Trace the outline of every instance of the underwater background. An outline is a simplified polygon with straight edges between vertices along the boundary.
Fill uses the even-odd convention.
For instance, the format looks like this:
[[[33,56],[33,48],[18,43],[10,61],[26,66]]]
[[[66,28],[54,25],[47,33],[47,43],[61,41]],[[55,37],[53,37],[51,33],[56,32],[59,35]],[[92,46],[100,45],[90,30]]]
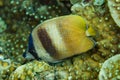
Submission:
[[[120,80],[120,26],[120,0],[0,0],[0,80]],[[84,18],[89,25],[93,27],[96,31],[96,36],[94,36],[94,39],[96,43],[95,47],[89,51],[69,58],[64,60],[61,62],[52,65],[48,63],[43,60],[38,61],[38,60],[29,61],[25,62],[25,60],[23,56],[22,56],[26,49],[28,45],[28,38],[32,30],[39,24],[48,19],[49,19],[60,16],[66,15],[70,15],[71,14],[78,15]]]

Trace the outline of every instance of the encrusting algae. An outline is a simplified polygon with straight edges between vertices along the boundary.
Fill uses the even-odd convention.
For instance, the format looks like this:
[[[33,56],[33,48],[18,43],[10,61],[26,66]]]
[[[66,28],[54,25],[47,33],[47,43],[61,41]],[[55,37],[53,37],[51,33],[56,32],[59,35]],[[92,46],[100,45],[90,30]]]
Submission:
[[[7,28],[3,30],[0,34],[0,55],[5,56],[0,58],[0,80],[29,80],[27,79],[33,80],[31,79],[40,80],[38,79],[46,80],[50,79],[51,80],[98,80],[104,65],[104,63],[111,59],[111,57],[116,55],[120,53],[120,36],[119,19],[113,16],[111,12],[113,10],[117,11],[116,16],[120,16],[119,11],[119,7],[115,6],[119,6],[119,0],[72,0],[57,0],[53,2],[53,1],[46,0],[42,1],[27,0],[21,1],[23,0],[0,0],[0,16],[1,18],[7,26],[6,25]],[[50,64],[42,60],[38,61],[34,60],[29,62],[23,62],[26,60],[20,55],[22,55],[26,48],[27,47],[28,37],[30,33],[33,29],[37,25],[47,19],[50,19],[57,16],[65,15],[66,14],[71,14],[78,15],[84,18],[86,22],[96,30],[96,34],[97,34],[94,38],[95,42],[96,40],[96,45],[92,50],[88,51],[83,54],[77,55],[67,59],[59,63],[55,64]],[[119,71],[118,70],[119,66],[117,65],[112,67],[114,67],[114,68],[106,70],[110,75],[105,75],[106,80],[110,80],[108,78],[112,79],[113,77],[117,77],[118,80],[120,76],[115,76],[120,74],[115,72]],[[115,7],[110,5],[109,2],[112,2]],[[92,31],[89,27],[88,31],[91,33]],[[116,75],[111,76],[111,72]],[[108,62],[109,65],[113,65],[112,64]],[[72,8],[71,5],[70,1],[72,2]],[[116,63],[114,64],[118,63],[120,62],[114,62]]]

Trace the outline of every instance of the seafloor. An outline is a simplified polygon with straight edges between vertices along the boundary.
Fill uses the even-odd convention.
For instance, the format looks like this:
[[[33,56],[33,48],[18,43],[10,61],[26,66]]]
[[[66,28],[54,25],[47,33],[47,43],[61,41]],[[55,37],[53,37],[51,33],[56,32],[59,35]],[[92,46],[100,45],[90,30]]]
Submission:
[[[0,80],[119,80],[120,78],[120,59],[119,57],[118,62],[112,63],[117,66],[112,66],[112,67],[109,71],[109,68],[105,68],[107,73],[111,75],[105,75],[105,78],[101,79],[99,74],[101,70],[101,68],[104,62],[111,57],[120,53],[120,24],[119,26],[120,20],[120,0],[66,0],[0,0]],[[26,62],[22,55],[26,49],[28,44],[28,37],[31,31],[39,24],[45,20],[50,19],[54,17],[65,15],[71,15],[69,14],[74,14],[82,16],[87,22],[90,25],[96,30],[97,34],[94,38],[96,42],[96,46],[91,50],[76,56],[66,59],[59,63],[54,64],[50,64],[41,60],[39,61],[35,60]],[[111,9],[111,5],[109,5],[109,3],[113,4]],[[112,11],[117,13],[113,14]]]

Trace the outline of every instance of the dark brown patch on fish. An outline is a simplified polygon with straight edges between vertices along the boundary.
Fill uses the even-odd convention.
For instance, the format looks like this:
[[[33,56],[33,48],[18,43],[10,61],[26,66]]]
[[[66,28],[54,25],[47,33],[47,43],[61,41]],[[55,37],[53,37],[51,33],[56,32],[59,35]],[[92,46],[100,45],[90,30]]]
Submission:
[[[40,40],[44,48],[50,55],[50,56],[55,58],[59,56],[56,55],[58,54],[57,49],[56,51],[54,44],[53,46],[52,41],[50,37],[45,29],[39,29],[37,33]]]

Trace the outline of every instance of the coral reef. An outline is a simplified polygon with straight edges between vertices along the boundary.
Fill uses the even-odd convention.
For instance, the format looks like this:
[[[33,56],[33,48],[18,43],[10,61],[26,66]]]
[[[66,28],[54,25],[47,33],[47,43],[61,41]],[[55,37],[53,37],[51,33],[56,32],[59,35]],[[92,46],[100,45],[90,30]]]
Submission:
[[[120,69],[119,71],[120,67],[120,54],[116,55],[106,60],[103,64],[99,74],[99,80],[119,80],[120,78]]]
[[[93,5],[100,6],[104,4],[105,0],[94,0]]]
[[[106,0],[108,1],[108,5],[110,13],[112,17],[118,26],[120,27],[120,0]]]
[[[8,80],[9,77],[12,72],[19,66],[20,66],[20,64],[12,61],[10,59],[6,59],[4,60],[0,60],[0,80]]]
[[[55,2],[45,0],[45,2],[41,1],[29,0],[23,0],[25,1],[19,0],[10,0],[6,1],[0,0],[0,4],[1,2],[2,4],[0,8],[1,12],[0,11],[2,27],[0,24],[0,31],[2,28],[2,32],[3,30],[3,26],[5,29],[5,25],[7,25],[7,27],[4,32],[1,33],[0,36],[0,48],[2,48],[2,52],[1,52],[4,56],[5,58],[9,58],[15,61],[21,62],[23,62],[19,60],[22,60],[21,56],[18,55],[22,55],[25,50],[27,46],[27,40],[30,33],[35,26],[40,23],[47,19],[58,16],[63,15],[70,13],[70,11],[64,6],[58,5],[57,1],[53,1]],[[58,2],[62,4],[64,3],[60,2]],[[4,23],[3,25],[3,21],[4,19]]]
[[[99,7],[96,7],[96,5],[86,5],[87,3],[84,5],[80,3],[77,3],[73,5],[71,9],[73,13],[73,14],[77,14],[85,18],[88,23],[95,28],[98,33],[98,34],[95,38],[97,42],[95,50],[95,53],[91,53],[93,54],[89,56],[99,64],[102,65],[102,61],[103,62],[110,57],[116,54],[119,54],[120,52],[120,47],[119,49],[120,42],[119,37],[120,39],[120,34],[119,32],[120,30],[116,24],[116,22],[115,24],[110,14],[107,6],[107,2],[104,2],[104,5],[101,5],[99,9]],[[96,71],[92,71],[91,73],[95,73],[96,72],[98,74]],[[89,79],[91,79],[90,77]]]
[[[7,26],[4,21],[3,21],[1,17],[0,18],[0,33],[1,33],[6,30]]]
[[[84,55],[80,55],[76,57],[73,57],[71,61],[71,59],[69,60],[64,61],[61,65],[60,67],[60,65],[56,65],[56,74],[57,80],[80,80],[78,79],[82,80],[97,79],[97,75],[99,71],[100,65],[98,62],[89,57],[91,55],[85,54]]]
[[[109,2],[114,2],[114,8],[112,5],[112,9],[118,12],[116,15],[119,16],[119,7],[115,7],[120,5],[119,4],[119,0],[66,0],[55,0],[54,2],[50,0],[43,0],[45,1],[39,0],[0,0],[0,14],[1,20],[4,24],[4,26],[0,26],[0,28],[6,26],[6,28],[1,31],[0,34],[0,80],[10,80],[29,79],[31,78],[37,80],[39,78],[43,80],[47,80],[48,78],[52,80],[98,80],[98,77],[100,69],[102,65],[105,66],[102,63],[111,57],[115,55],[120,53],[120,29],[116,23],[119,22],[119,19],[114,18],[112,14],[111,13],[111,4],[109,7]],[[28,37],[33,28],[37,25],[45,20],[50,18],[67,14],[70,14],[70,6],[71,8],[72,14],[76,14],[81,16],[85,19],[87,23],[95,29],[96,29],[97,34],[98,35],[94,37],[96,41],[96,45],[94,49],[83,54],[78,55],[71,58],[66,59],[63,61],[59,63],[55,64],[50,64],[46,62],[42,61],[35,61],[25,62],[25,60],[22,56],[22,55],[26,48],[27,47]],[[71,7],[70,1],[71,1],[73,6]],[[117,67],[114,68],[117,69]],[[101,2],[98,1],[103,1]],[[37,66],[39,65],[40,67]],[[22,71],[24,70],[25,72]]]
[[[9,80],[17,80],[15,79],[20,80],[18,79],[23,80],[37,80],[41,79],[45,80],[49,79],[54,80],[54,69],[51,68],[54,68],[50,66],[46,63],[41,61],[42,62],[36,61],[32,61],[32,62],[25,64],[19,67],[10,75]]]

